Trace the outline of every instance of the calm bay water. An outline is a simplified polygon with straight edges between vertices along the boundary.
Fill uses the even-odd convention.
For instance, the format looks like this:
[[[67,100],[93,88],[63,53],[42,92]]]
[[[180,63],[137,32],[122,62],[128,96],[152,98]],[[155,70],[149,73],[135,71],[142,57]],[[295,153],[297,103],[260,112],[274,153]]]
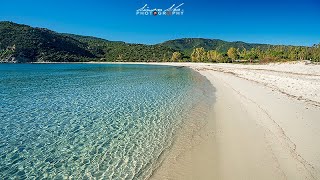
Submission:
[[[176,132],[182,127],[187,115],[197,103],[206,99],[206,95],[202,88],[209,86],[207,81],[199,75],[189,69],[163,66],[110,64],[0,64],[0,179],[17,178],[23,179],[28,178],[32,179],[45,178],[55,179],[72,178],[88,178],[92,177],[108,179],[143,179],[149,176],[155,168],[159,166],[161,156],[170,149]]]

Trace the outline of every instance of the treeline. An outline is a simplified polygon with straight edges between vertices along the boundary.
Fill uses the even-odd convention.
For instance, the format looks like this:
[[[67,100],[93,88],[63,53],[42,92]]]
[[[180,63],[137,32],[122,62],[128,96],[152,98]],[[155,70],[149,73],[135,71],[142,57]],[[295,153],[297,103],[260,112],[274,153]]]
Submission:
[[[320,43],[319,45],[315,45],[311,47],[295,46],[269,46],[266,48],[255,47],[248,50],[245,48],[241,49],[232,47],[227,50],[227,52],[223,53],[216,50],[211,50],[207,51],[202,47],[193,49],[189,61],[194,62],[220,62],[218,63],[225,62],[257,62],[264,63],[282,61],[310,60],[316,62],[320,62]],[[185,61],[189,59],[183,58],[183,54],[179,52],[174,52],[172,55],[171,61],[178,62]]]
[[[237,41],[235,42],[230,42],[219,40],[195,38],[188,38],[172,40],[159,44],[154,45],[136,44],[127,43],[119,41],[109,41],[104,39],[93,37],[59,33],[43,28],[36,28],[11,22],[0,22],[0,62],[16,62],[20,63],[31,62],[71,62],[94,61],[101,61],[112,62],[116,61],[125,62],[165,62],[172,61],[176,62],[180,61],[185,62],[233,62],[237,61],[266,62],[294,60],[311,60],[316,62],[320,62],[320,45],[316,45],[312,47],[296,46],[275,46],[264,44],[254,44]]]
[[[114,62],[165,62],[170,61],[172,55],[175,50],[169,47],[158,45],[131,44],[119,41],[110,41],[98,38],[86,36],[82,36],[70,34],[64,34],[64,35],[75,39],[82,43],[86,44],[89,51],[97,57],[90,61]]]

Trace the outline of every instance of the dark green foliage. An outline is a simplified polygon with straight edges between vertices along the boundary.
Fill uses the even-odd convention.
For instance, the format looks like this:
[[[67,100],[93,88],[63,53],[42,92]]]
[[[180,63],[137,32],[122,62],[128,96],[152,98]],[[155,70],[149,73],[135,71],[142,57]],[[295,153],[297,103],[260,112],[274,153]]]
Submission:
[[[157,45],[130,44],[117,41],[110,41],[99,38],[69,34],[64,34],[58,33],[42,28],[33,28],[29,26],[17,24],[10,22],[0,22],[0,61],[8,62],[8,59],[14,58],[18,62],[47,62],[51,61],[56,62],[68,62],[91,61],[169,61],[174,50],[170,48]]]
[[[184,39],[179,39],[167,41],[161,44],[161,45],[172,48],[179,51],[184,52],[184,54],[192,59],[191,55],[193,51],[197,48],[203,48],[207,51],[214,50],[225,55],[229,49],[233,48],[237,49],[238,57],[243,60],[260,60],[264,62],[276,61],[289,60],[310,60],[318,62],[320,61],[320,45],[314,45],[313,47],[295,46],[270,45],[266,44],[260,44],[246,43],[238,41],[234,42],[229,42],[216,39],[189,38],[188,38],[182,38]]]
[[[82,58],[91,58],[96,57],[86,49],[86,45],[74,39],[54,32],[46,29],[40,28],[33,28],[29,26],[17,24],[10,22],[0,22],[0,47],[1,51],[10,49],[12,51],[12,55],[17,58],[18,61],[22,59],[27,62],[42,61],[78,61]],[[63,58],[67,58],[66,60]]]
[[[100,58],[100,61],[110,61],[137,62],[141,61],[146,62],[153,62],[170,61],[171,57],[174,50],[170,48],[158,45],[131,44],[119,41],[110,41],[99,38],[92,37],[86,36],[82,36],[69,34],[65,34],[65,35],[76,39],[88,45],[88,50]]]
[[[191,54],[195,48],[199,48],[203,47],[206,51],[213,50],[215,50],[221,53],[225,53],[227,52],[229,48],[233,47],[237,49],[239,48],[240,50],[245,49],[250,49],[259,46],[263,48],[267,48],[269,46],[265,44],[256,44],[246,43],[238,41],[234,42],[229,42],[217,39],[213,39],[193,38],[184,38],[182,39],[170,40],[163,43],[161,43],[161,45],[175,49],[185,53],[186,55],[191,56]]]
[[[127,44],[125,45],[117,46],[113,46],[113,48],[109,48],[107,52],[106,53],[105,60],[108,61],[131,61],[135,62],[142,61],[158,62],[165,61],[169,61],[171,57],[174,50],[160,46],[156,45],[152,45],[132,44]]]
[[[103,39],[94,37],[69,34],[58,33],[42,28],[35,28],[10,22],[0,22],[0,62],[71,62],[94,61],[151,62],[155,62],[172,61],[172,57],[174,52],[180,53],[179,61],[186,61],[207,62],[229,62],[242,60],[266,62],[288,60],[305,60],[320,61],[320,45],[314,45],[313,47],[293,46],[278,46],[262,44],[253,44],[241,42],[229,42],[215,39],[187,38],[167,41],[163,43],[155,45],[131,44],[119,41],[110,41]],[[233,53],[229,52],[229,59],[227,53],[230,48],[233,48]],[[202,51],[193,51],[197,49]]]
[[[304,60],[309,60],[317,62],[319,62],[320,58],[319,53],[320,55],[320,50],[319,45],[314,45],[313,47],[295,46],[287,46],[277,45],[273,46],[268,46],[267,49],[262,50],[261,48],[257,47],[258,48],[253,48],[249,50],[244,49],[238,54],[241,60],[257,60],[261,62],[285,61]]]

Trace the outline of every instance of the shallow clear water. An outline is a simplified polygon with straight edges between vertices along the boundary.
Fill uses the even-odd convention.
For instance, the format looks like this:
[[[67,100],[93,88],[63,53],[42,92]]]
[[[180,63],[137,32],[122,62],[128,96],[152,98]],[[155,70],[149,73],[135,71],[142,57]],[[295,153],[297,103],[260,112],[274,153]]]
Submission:
[[[183,124],[184,117],[197,102],[204,100],[205,96],[199,87],[203,87],[207,82],[201,77],[189,69],[163,66],[108,64],[0,64],[0,179],[17,178],[53,178],[57,179],[68,178],[88,178],[93,177],[109,179],[143,179],[149,176],[158,165],[162,155],[169,149],[174,139],[174,135]]]

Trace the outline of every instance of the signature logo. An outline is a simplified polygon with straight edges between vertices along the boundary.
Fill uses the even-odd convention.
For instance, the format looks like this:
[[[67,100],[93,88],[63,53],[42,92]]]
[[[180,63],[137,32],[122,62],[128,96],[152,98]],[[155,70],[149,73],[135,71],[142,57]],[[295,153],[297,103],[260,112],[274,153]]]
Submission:
[[[181,7],[185,4],[183,3],[179,4],[181,5],[176,6],[176,4],[174,4],[170,7],[166,9],[158,8],[151,8],[146,4],[141,8],[136,10],[136,15],[147,16],[151,15],[154,16],[162,15],[171,16],[175,16],[173,15],[179,16],[184,14],[184,9],[181,9]]]

